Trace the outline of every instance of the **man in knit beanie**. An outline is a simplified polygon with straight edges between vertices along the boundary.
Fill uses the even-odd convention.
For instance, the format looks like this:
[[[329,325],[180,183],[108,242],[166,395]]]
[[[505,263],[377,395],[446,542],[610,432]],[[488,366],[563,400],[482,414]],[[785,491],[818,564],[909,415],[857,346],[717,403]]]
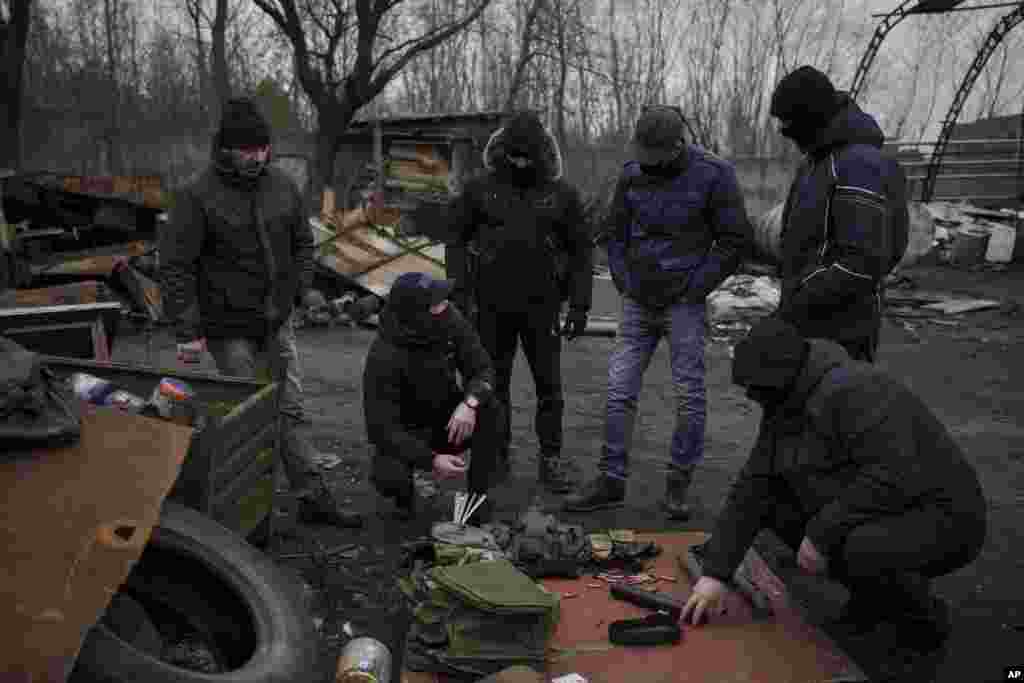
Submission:
[[[759,434],[749,457],[732,488],[710,538],[696,553],[702,573],[683,611],[683,618],[696,624],[733,609],[732,578],[759,531],[772,529],[796,554],[796,564],[809,575],[827,577],[844,585],[852,595],[838,619],[823,626],[849,652],[868,634],[900,651],[915,672],[937,661],[951,630],[947,606],[931,593],[931,580],[965,566],[977,558],[986,536],[986,502],[975,471],[949,433],[921,399],[889,375],[866,363],[852,360],[843,347],[827,339],[804,339],[794,326],[772,317],[758,323],[735,348],[732,379],[763,409]],[[888,669],[897,660],[877,662],[880,670],[869,672],[872,681],[934,680]]]
[[[772,96],[770,112],[779,122],[780,134],[794,141],[806,158],[792,184],[782,217],[781,260],[782,295],[778,315],[797,327],[804,336],[828,338],[842,344],[855,359],[874,361],[881,323],[881,289],[884,278],[906,251],[909,221],[904,176],[897,162],[882,152],[884,136],[876,120],[862,110],[846,93],[837,92],[827,76],[811,66],[803,66],[783,77]]]
[[[210,350],[220,372],[231,376],[274,380],[281,388],[281,409],[284,419],[284,467],[293,488],[302,491],[299,510],[302,520],[345,526],[360,526],[362,517],[339,508],[317,462],[318,454],[303,431],[308,427],[293,320],[297,305],[316,308],[326,303],[323,296],[313,288],[313,237],[298,187],[285,173],[268,165],[271,157],[271,130],[255,103],[245,98],[227,101],[212,147],[212,164],[196,181],[179,191],[159,241],[162,291],[167,318],[177,324],[180,357]]]

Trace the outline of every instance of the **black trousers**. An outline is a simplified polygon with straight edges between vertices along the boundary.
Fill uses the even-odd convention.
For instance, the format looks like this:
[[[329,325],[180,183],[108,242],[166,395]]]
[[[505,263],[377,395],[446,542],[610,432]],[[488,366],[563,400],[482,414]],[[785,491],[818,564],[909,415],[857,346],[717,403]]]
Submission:
[[[889,516],[884,516],[852,529],[840,550],[827,560],[829,576],[845,585],[851,591],[851,598],[869,602],[881,609],[891,609],[894,614],[911,613],[925,606],[930,597],[930,580],[964,567],[977,557],[984,543],[986,532],[986,504],[979,491],[977,496],[967,495],[954,507],[926,504]],[[764,507],[768,515],[767,525],[795,552],[799,547],[811,516],[805,514],[787,485],[779,484],[776,493]]]
[[[456,392],[449,395],[440,405],[433,425],[420,432],[435,453],[461,454],[468,449],[472,449],[467,477],[468,491],[483,494],[502,479],[500,455],[506,440],[504,429],[507,419],[507,412],[503,404],[493,397],[478,407],[476,427],[469,439],[458,445],[449,443],[447,432],[447,423],[458,404],[464,399],[464,395]],[[410,501],[414,495],[413,472],[414,464],[389,448],[377,446],[372,465],[371,481],[381,495],[394,498],[401,502]]]
[[[557,330],[559,308],[549,305],[538,305],[521,311],[503,311],[482,306],[478,316],[478,331],[483,345],[492,359],[495,369],[495,395],[510,409],[506,416],[505,433],[510,435],[511,379],[514,361],[520,341],[534,381],[537,402],[535,428],[541,452],[545,456],[558,454],[562,449],[564,401],[561,372],[561,339]]]

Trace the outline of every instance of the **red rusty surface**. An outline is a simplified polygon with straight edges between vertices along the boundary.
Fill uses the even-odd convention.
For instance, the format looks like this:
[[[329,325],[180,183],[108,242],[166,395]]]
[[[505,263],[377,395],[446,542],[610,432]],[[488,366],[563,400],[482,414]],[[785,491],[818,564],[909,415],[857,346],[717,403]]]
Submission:
[[[835,679],[858,680],[858,669],[822,632],[807,623],[790,600],[782,583],[752,550],[748,555],[754,581],[770,598],[775,616],[755,622],[749,614],[734,614],[702,627],[684,626],[681,644],[643,648],[611,646],[608,640],[608,625],[615,620],[641,617],[651,612],[611,597],[606,583],[587,576],[577,580],[543,580],[547,589],[577,597],[563,597],[560,622],[553,641],[554,653],[548,667],[549,678],[575,672],[584,676],[589,683],[623,683],[634,680],[640,683],[823,683]],[[664,549],[647,572],[676,578],[675,582],[660,580],[653,586],[683,602],[690,593],[690,579],[678,566],[677,557],[693,544],[700,543],[707,535],[697,532],[638,534],[638,540],[653,540]],[[441,683],[446,678],[432,674],[403,672],[403,683]]]

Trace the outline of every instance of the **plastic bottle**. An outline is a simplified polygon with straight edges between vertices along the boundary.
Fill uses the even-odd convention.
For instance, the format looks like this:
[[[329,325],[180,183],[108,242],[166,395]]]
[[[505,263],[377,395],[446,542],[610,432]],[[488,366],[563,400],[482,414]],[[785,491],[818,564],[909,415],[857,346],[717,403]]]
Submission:
[[[94,405],[103,405],[108,396],[115,390],[115,386],[110,382],[101,378],[85,373],[74,373],[69,377],[70,384],[73,392],[77,397]]]
[[[192,404],[194,393],[191,387],[185,382],[172,378],[165,377],[154,390],[149,402],[161,417],[180,424],[191,426],[194,412]]]
[[[387,646],[374,638],[366,637],[360,637],[352,640],[344,648],[339,658],[335,683],[391,683],[391,654]]]

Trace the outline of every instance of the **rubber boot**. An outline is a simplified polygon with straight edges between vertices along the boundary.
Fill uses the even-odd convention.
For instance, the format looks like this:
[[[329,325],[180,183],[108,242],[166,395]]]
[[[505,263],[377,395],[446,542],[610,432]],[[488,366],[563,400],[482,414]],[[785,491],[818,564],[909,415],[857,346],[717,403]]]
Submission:
[[[665,495],[662,506],[669,518],[675,520],[686,520],[692,515],[692,507],[686,502],[687,492],[692,480],[695,467],[691,465],[678,468],[674,467],[670,469],[667,478]]]
[[[616,478],[601,474],[586,484],[580,492],[566,497],[564,509],[569,512],[588,512],[596,510],[619,507],[624,504],[625,494],[625,480]]]

